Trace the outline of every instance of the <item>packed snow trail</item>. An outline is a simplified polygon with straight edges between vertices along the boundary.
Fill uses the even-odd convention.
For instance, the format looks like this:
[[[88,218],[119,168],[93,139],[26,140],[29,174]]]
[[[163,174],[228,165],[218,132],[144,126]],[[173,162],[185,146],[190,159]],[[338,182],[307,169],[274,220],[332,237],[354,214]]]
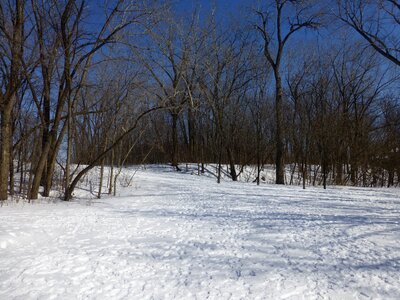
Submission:
[[[310,188],[303,190],[299,187],[226,182],[219,185],[210,178],[172,172],[167,168],[153,168],[137,172],[132,187],[123,189],[118,197],[89,201],[80,200],[69,203],[9,204],[0,208],[0,299],[371,299],[400,299],[400,189]]]

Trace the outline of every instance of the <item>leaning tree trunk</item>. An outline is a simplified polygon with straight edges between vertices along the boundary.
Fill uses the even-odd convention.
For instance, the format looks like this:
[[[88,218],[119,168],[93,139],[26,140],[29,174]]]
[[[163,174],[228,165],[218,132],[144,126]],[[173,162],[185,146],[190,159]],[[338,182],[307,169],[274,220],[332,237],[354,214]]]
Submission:
[[[50,154],[47,161],[45,168],[45,172],[44,189],[43,195],[44,197],[48,197],[50,196],[50,192],[53,184],[53,179],[55,168],[56,160],[56,156],[58,152],[57,146],[55,146],[55,148],[50,150]]]
[[[136,129],[139,122],[142,118],[151,113],[158,110],[162,109],[162,107],[155,107],[147,110],[140,114],[136,119],[133,125],[129,129],[125,131],[117,138],[113,142],[105,151],[100,154],[87,166],[80,171],[72,181],[68,187],[66,188],[66,192],[64,196],[64,201],[68,201],[72,198],[72,194],[78,182],[93,168],[101,161],[103,157],[104,157],[118,145],[119,145],[124,138],[130,134],[135,129]]]
[[[230,172],[231,178],[233,181],[237,181],[238,178],[237,173],[235,168],[235,164],[232,152],[228,146],[227,148],[227,152],[230,168]]]
[[[50,138],[51,143],[48,157],[46,167],[46,180],[44,186],[44,190],[43,195],[47,198],[50,194],[51,189],[53,185],[53,180],[56,164],[56,159],[59,152],[59,150],[67,128],[66,124],[64,124],[58,137],[54,134],[51,139]]]
[[[33,200],[38,198],[39,189],[41,181],[42,176],[45,168],[48,154],[50,147],[50,143],[48,142],[43,150],[38,161],[36,167],[34,171],[32,183],[28,196],[28,198]]]
[[[65,101],[65,90],[58,92],[60,93],[57,105],[56,113],[54,119],[53,125],[50,131],[49,137],[50,137],[42,150],[36,167],[34,173],[32,184],[28,197],[30,199],[37,199],[40,185],[45,168],[47,164],[50,153],[52,156],[49,166],[52,170],[46,172],[51,174],[48,174],[51,178],[54,171],[55,161],[56,154],[61,140],[57,140],[57,142],[53,142],[57,139],[57,134],[61,118],[62,109],[63,109]],[[63,136],[65,132],[66,125],[65,123],[60,135],[59,139]],[[50,152],[52,147],[55,147],[51,154]],[[48,191],[51,184],[49,182]],[[50,178],[46,179],[50,180]]]

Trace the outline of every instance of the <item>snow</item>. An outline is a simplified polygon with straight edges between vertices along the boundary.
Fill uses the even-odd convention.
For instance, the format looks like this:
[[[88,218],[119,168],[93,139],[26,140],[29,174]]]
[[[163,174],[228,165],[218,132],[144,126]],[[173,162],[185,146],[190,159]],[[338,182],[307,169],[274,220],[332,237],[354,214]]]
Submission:
[[[340,187],[302,189],[297,186],[254,185],[253,183],[225,182],[219,185],[210,177],[172,172],[170,168],[151,167],[137,171],[131,187],[120,187],[117,196],[89,200],[83,190],[78,192],[78,199],[69,203],[42,200],[33,204],[8,202],[0,208],[0,299],[371,299],[400,299],[400,190]]]

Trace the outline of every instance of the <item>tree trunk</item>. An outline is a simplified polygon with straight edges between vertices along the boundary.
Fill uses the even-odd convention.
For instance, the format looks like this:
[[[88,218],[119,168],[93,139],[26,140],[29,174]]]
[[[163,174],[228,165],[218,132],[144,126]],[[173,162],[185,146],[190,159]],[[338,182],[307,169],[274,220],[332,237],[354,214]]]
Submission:
[[[201,154],[201,173],[203,174],[205,173],[204,160],[204,150],[205,144],[204,137],[202,137],[202,141]]]
[[[72,194],[77,184],[86,174],[89,171],[94,167],[111,151],[118,145],[119,145],[124,138],[130,134],[137,126],[140,120],[144,117],[152,112],[162,109],[162,107],[155,107],[147,110],[140,114],[136,119],[133,125],[116,139],[113,142],[105,151],[100,154],[84,168],[80,171],[72,181],[70,185],[66,188],[66,192],[64,196],[64,201],[68,201],[72,198]]]
[[[335,181],[336,185],[342,185],[343,183],[343,165],[340,159],[339,158],[336,164],[336,172]]]
[[[104,157],[101,163],[100,172],[100,174],[99,185],[97,197],[99,200],[101,197],[102,189],[104,173]]]
[[[65,91],[60,91],[58,103],[53,125],[49,134],[49,138],[47,142],[40,152],[40,156],[36,167],[34,171],[34,176],[32,181],[32,185],[29,192],[28,197],[30,199],[38,199],[38,193],[44,170],[46,166],[51,169],[46,171],[49,175],[47,177],[47,182],[45,188],[47,187],[46,191],[49,192],[51,187],[52,178],[55,166],[56,157],[63,137],[67,127],[65,123],[57,140],[57,136],[59,125],[61,120],[61,116],[62,110],[64,106],[65,100]],[[48,164],[50,155],[50,164]]]
[[[50,147],[50,143],[47,143],[45,148],[43,149],[34,171],[32,183],[28,196],[28,198],[33,200],[38,198],[38,194],[42,176],[43,174],[44,169],[46,165],[47,157]]]
[[[222,147],[219,147],[218,159],[217,172],[217,183],[219,184],[221,181],[221,176],[222,164],[221,159],[222,161]]]
[[[323,188],[326,189],[327,183],[327,164],[325,160],[325,157],[323,156],[322,168],[323,178]]]
[[[11,156],[11,137],[12,133],[11,129],[12,125],[11,120],[11,114],[10,109],[1,112],[1,130],[0,134],[1,134],[0,166],[0,200],[7,200],[8,194],[9,173]]]
[[[67,197],[68,192],[69,193],[68,189],[69,187],[71,174],[70,173],[71,156],[72,146],[72,102],[69,95],[68,99],[68,103],[67,130],[67,154],[65,170],[65,194],[64,199],[65,201],[69,201],[69,197]]]
[[[0,130],[0,200],[7,200],[7,193],[9,177],[12,143],[12,111],[17,99],[17,93],[20,83],[20,73],[21,61],[23,57],[23,33],[24,11],[24,2],[19,0],[15,0],[15,10],[12,19],[12,36],[9,42],[11,53],[11,63],[8,86],[6,86],[5,95],[0,90],[0,118],[1,116]],[[1,41],[4,42],[5,38]]]
[[[43,106],[43,110],[44,122],[45,122],[42,135],[42,148],[45,148],[46,143],[48,143],[50,138],[50,101],[49,96],[50,95],[46,96],[48,92],[46,86],[47,86],[45,81],[45,83],[44,94],[45,94]],[[46,160],[46,166],[45,166],[41,180],[41,185],[45,186],[44,196],[48,197],[49,191],[48,187],[49,180],[51,183],[51,179],[48,177],[52,177],[52,173],[48,172],[52,170],[51,169],[48,164],[52,162]]]
[[[394,185],[394,173],[395,173],[393,168],[390,168],[388,171],[388,183],[387,187],[390,187]]]
[[[282,82],[278,69],[274,73],[276,82],[275,108],[276,118],[276,134],[275,138],[276,154],[275,165],[276,163],[276,184],[285,184],[285,175],[284,152],[284,138],[283,115],[283,97]]]
[[[256,182],[257,180],[257,185],[260,185],[260,181],[261,167],[261,161],[260,144],[260,139],[258,134],[257,136],[257,175]]]
[[[44,191],[43,195],[46,197],[49,197],[50,193],[53,183],[53,179],[56,163],[56,158],[59,151],[60,146],[65,134],[67,126],[64,124],[58,137],[54,134],[50,140],[50,144],[51,143],[46,165],[46,178],[44,186]]]
[[[354,161],[351,165],[350,170],[350,175],[351,181],[354,186],[357,185],[357,178],[358,164],[355,162]]]
[[[180,170],[178,166],[177,154],[178,150],[178,135],[177,126],[178,118],[178,114],[174,113],[172,113],[172,150],[171,165],[176,168],[177,171],[181,171]]]
[[[12,197],[14,194],[15,183],[14,176],[14,170],[13,153],[12,148],[11,146],[10,153],[10,157],[9,164],[10,162],[9,169],[10,174],[9,183],[9,192]],[[12,146],[12,141],[10,141],[10,145]]]
[[[235,168],[235,164],[232,152],[228,146],[227,151],[228,157],[230,168],[230,172],[231,178],[233,181],[237,181],[238,178],[237,173]]]
[[[19,193],[21,194],[23,190],[22,188],[24,180],[24,170],[23,163],[22,152],[22,148],[23,146],[21,145],[18,150],[18,156],[17,171],[20,175],[20,180],[19,178],[20,183],[19,187],[18,192]]]
[[[55,168],[56,159],[55,156],[57,152],[54,149],[54,153],[52,153],[47,161],[45,168],[45,172],[44,177],[45,177],[44,184],[44,189],[43,196],[45,197],[49,197],[52,186],[53,180],[53,176]],[[54,159],[53,157],[54,155]]]
[[[109,187],[108,194],[110,194],[111,195],[113,191],[113,183],[114,185],[114,193],[116,193],[116,186],[115,188],[116,181],[116,177],[115,179],[113,178],[117,176],[114,176],[114,150],[115,149],[111,150],[111,157],[110,170]]]
[[[190,158],[191,162],[195,162],[194,160],[195,156],[198,163],[198,161],[197,157],[195,154],[195,122],[194,117],[193,110],[191,106],[189,106],[188,115],[188,128],[189,134],[188,132],[189,138],[189,148]]]

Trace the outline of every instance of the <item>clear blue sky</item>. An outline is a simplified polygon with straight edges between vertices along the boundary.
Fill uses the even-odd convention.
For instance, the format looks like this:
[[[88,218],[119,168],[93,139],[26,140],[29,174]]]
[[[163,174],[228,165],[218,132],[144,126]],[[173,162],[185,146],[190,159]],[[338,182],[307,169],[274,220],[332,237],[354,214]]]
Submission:
[[[213,8],[215,8],[215,14],[218,20],[222,20],[231,15],[240,16],[240,13],[243,12],[243,9],[248,8],[258,2],[254,0],[176,0],[175,5],[176,9],[180,12],[191,12],[195,8],[200,8],[200,12],[202,16],[210,14]]]
[[[210,15],[213,9],[215,9],[215,15],[218,21],[224,21],[233,16],[243,16],[248,13],[248,8],[259,2],[258,0],[172,0],[171,2],[174,6],[175,11],[184,16],[187,12],[190,16],[190,13],[199,8],[201,17],[205,17]],[[98,24],[102,24],[104,16],[104,0],[91,0],[86,2],[92,12],[92,13],[87,20],[95,26]]]

